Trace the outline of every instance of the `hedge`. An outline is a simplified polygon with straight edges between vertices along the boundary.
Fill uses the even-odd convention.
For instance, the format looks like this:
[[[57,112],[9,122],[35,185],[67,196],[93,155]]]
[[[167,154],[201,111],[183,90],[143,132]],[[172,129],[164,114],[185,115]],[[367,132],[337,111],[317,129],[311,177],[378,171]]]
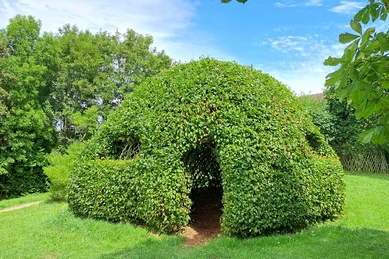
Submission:
[[[220,186],[223,191],[223,212],[221,223],[224,234],[242,237],[255,236],[280,232],[293,232],[320,221],[338,218],[342,213],[345,198],[344,191],[343,171],[339,159],[312,122],[310,117],[287,87],[272,77],[250,67],[245,67],[232,62],[222,62],[208,58],[176,66],[148,80],[127,97],[88,144],[83,157],[72,174],[69,187],[69,206],[79,216],[107,219],[113,221],[129,221],[147,225],[162,232],[175,231],[189,222],[191,203],[189,196],[192,190]]]

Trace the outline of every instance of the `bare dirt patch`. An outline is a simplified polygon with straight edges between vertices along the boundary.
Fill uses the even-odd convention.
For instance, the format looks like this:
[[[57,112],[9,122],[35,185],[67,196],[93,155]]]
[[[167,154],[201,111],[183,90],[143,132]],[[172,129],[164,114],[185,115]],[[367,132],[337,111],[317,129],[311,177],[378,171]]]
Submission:
[[[221,203],[222,190],[213,188],[200,191],[192,191],[191,198],[194,204],[193,205],[191,216],[191,221],[189,226],[185,228],[183,234],[186,238],[184,245],[197,245],[206,243],[213,238],[217,237],[221,232],[220,222],[220,218],[222,214],[222,201]]]

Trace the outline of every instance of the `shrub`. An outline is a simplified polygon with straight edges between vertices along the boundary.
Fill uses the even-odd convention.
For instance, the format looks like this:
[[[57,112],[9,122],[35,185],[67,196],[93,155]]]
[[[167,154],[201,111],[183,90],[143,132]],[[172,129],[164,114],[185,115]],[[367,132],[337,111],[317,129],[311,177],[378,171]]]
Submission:
[[[327,105],[326,100],[322,100],[315,98],[310,95],[305,95],[298,97],[302,105],[312,117],[312,122],[318,127],[320,131],[324,136],[327,142],[333,141],[335,137],[334,134],[334,129],[335,125],[334,124],[332,115],[327,109]]]
[[[244,237],[298,230],[316,222],[340,217],[344,203],[343,171],[337,156],[325,140],[297,99],[285,86],[270,76],[253,69],[229,62],[222,62],[207,58],[176,66],[148,80],[130,94],[89,142],[86,151],[71,176],[69,188],[69,206],[77,216],[103,218],[113,221],[129,221],[140,222],[164,232],[171,232],[188,223],[190,214],[190,191],[210,187],[221,186],[223,190],[223,212],[221,223],[224,234]]]
[[[58,150],[54,150],[53,152],[48,155],[48,160],[50,165],[43,168],[44,172],[49,179],[49,189],[50,195],[52,200],[59,201],[65,201],[67,198],[67,186],[70,172],[74,169],[75,162],[80,155],[84,144],[80,142],[73,142],[67,149],[65,154],[61,154]]]
[[[46,155],[51,152],[55,142],[55,131],[51,126],[50,119],[43,110],[29,110],[27,111],[15,108],[5,117],[0,128],[0,199],[16,197],[30,193],[43,192],[47,192],[47,178],[44,173],[42,168],[47,165]]]
[[[328,140],[330,144],[339,156],[345,170],[348,171],[356,171],[376,173],[387,173],[389,169],[386,157],[388,153],[388,146],[376,145],[370,143],[366,144],[362,143],[359,138],[360,134],[377,123],[375,119],[362,119],[358,120],[355,116],[355,109],[350,106],[344,101],[340,101],[333,87],[328,87],[324,92],[326,99],[325,111],[331,115],[332,130],[329,132],[332,137]]]

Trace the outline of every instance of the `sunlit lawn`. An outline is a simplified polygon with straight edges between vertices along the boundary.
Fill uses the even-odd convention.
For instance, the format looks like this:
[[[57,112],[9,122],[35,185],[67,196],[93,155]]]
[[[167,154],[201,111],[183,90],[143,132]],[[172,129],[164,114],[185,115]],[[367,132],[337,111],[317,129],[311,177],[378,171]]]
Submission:
[[[347,191],[347,205],[344,217],[339,221],[325,223],[294,235],[279,235],[241,240],[222,236],[207,244],[198,246],[182,246],[183,238],[177,235],[173,236],[158,236],[148,233],[145,229],[127,224],[113,224],[102,221],[74,218],[67,208],[67,204],[46,202],[18,210],[0,213],[0,258],[133,258],[314,258],[389,258],[389,175],[378,175],[347,173],[346,177]],[[0,209],[17,204],[49,198],[45,194],[4,201],[0,201]]]

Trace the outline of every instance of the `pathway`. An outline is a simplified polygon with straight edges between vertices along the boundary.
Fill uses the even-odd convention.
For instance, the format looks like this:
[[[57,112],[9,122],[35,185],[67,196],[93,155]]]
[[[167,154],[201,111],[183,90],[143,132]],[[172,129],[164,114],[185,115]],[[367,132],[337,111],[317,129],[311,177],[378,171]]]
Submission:
[[[0,213],[6,212],[19,209],[26,207],[27,207],[39,204],[44,201],[38,201],[36,202],[32,202],[18,205],[14,206],[4,209],[0,210]]]

